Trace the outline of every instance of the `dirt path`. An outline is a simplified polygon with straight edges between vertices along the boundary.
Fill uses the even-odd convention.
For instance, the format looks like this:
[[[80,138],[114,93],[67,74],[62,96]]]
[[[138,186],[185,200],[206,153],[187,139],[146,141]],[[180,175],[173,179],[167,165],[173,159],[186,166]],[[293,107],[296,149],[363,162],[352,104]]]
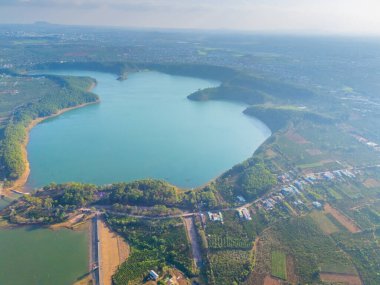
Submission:
[[[184,221],[187,232],[187,235],[189,239],[191,245],[193,258],[194,258],[195,265],[198,267],[202,264],[202,257],[201,250],[197,233],[194,223],[193,217],[186,217],[183,219]]]
[[[325,212],[329,213],[340,223],[349,231],[352,233],[357,233],[361,231],[361,230],[354,222],[354,221],[349,218],[339,211],[328,204],[325,204],[324,208]]]
[[[128,258],[129,252],[129,247],[122,237],[118,235],[109,228],[103,220],[99,220],[98,225],[98,236],[100,243],[100,267],[101,273],[100,275],[103,280],[101,280],[100,284],[107,285],[112,285],[112,276],[115,272],[120,264],[124,262]]]
[[[92,217],[88,217],[86,218],[84,214],[73,214],[67,221],[60,223],[51,225],[50,228],[54,230],[60,229],[63,228],[73,229],[74,227],[82,222],[84,222]]]

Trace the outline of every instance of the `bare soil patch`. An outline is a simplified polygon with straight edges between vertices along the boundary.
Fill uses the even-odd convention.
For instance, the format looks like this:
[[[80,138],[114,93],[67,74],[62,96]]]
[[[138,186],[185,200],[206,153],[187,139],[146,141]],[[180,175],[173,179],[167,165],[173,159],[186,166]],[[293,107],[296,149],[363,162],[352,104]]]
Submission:
[[[373,188],[380,187],[380,181],[377,180],[372,178],[368,178],[370,179],[366,179],[363,183],[365,187],[369,188]]]
[[[99,222],[99,235],[101,256],[100,265],[100,269],[102,272],[103,281],[102,284],[107,285],[112,285],[112,276],[115,272],[120,264],[124,262],[128,258],[129,252],[129,248],[128,244],[124,240],[124,239],[114,232],[108,227],[104,221]]]
[[[287,255],[286,263],[287,273],[287,281],[292,284],[298,284],[298,278],[296,274],[295,273],[295,267],[294,260],[291,256]]]
[[[73,229],[78,225],[84,222],[90,218],[92,217],[87,217],[83,214],[74,214],[66,221],[61,223],[55,224],[50,226],[50,228],[54,230],[64,228]]]
[[[184,220],[185,227],[187,231],[187,236],[191,245],[193,259],[194,259],[195,266],[198,266],[202,261],[202,257],[201,250],[198,238],[196,229],[194,223],[193,217],[191,215],[190,217],[186,217],[182,220]]]
[[[325,204],[324,211],[325,209],[325,212],[329,213],[346,228],[346,229],[352,233],[357,233],[361,231],[359,227],[349,218],[339,211],[328,204]]]
[[[306,140],[306,139],[299,134],[295,132],[293,131],[295,130],[289,130],[285,135],[287,139],[288,139],[298,144],[306,144],[310,142]]]
[[[275,153],[272,149],[268,149],[266,152],[266,155],[270,158],[272,158],[276,156],[277,155],[276,152]]]
[[[350,285],[361,285],[363,284],[361,280],[357,275],[349,274],[345,274],[327,273],[320,273],[320,277],[322,281],[327,282],[340,283]]]
[[[264,279],[264,283],[262,284],[267,285],[281,285],[281,281],[271,276],[267,275]]]

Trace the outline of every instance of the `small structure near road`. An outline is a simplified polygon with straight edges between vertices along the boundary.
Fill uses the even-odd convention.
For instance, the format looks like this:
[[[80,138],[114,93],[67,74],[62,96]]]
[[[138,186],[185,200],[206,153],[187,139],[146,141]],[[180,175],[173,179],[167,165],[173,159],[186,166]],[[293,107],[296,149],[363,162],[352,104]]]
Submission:
[[[219,222],[223,223],[223,216],[221,212],[216,213],[208,212],[209,219],[212,221],[221,221]]]
[[[150,270],[149,275],[149,277],[153,280],[158,280],[159,276],[154,270]]]
[[[243,219],[250,221],[248,220],[252,220],[251,216],[248,209],[244,207],[245,208],[238,209],[238,213],[240,218],[245,218]]]
[[[242,196],[238,195],[240,196],[237,196],[237,198],[238,202],[243,203],[247,202],[246,201],[246,199]]]

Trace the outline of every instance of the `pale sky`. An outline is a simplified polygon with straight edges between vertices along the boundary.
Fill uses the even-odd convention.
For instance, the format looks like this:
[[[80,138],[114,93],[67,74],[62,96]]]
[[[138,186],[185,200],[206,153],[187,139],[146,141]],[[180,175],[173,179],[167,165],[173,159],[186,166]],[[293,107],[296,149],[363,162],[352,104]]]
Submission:
[[[252,31],[343,34],[373,34],[380,35],[380,0],[0,0],[0,23],[32,23],[36,21],[46,21],[58,24],[112,26],[154,28],[218,29]]]

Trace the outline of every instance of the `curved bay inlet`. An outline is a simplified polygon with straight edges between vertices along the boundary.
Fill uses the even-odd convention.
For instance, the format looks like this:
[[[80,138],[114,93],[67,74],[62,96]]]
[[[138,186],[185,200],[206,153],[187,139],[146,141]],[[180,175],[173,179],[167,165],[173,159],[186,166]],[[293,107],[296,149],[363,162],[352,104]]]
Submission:
[[[93,92],[100,96],[101,103],[70,111],[59,116],[45,121],[32,129],[27,150],[31,168],[27,187],[31,189],[55,182],[79,181],[100,184],[150,177],[163,179],[182,187],[195,187],[207,182],[239,162],[249,157],[270,134],[269,129],[260,122],[243,114],[244,105],[227,102],[197,102],[188,100],[186,96],[200,89],[219,85],[216,81],[169,75],[156,72],[148,72],[132,73],[126,81],[117,81],[115,75],[98,72],[70,71],[54,72],[49,73],[79,76],[89,76],[96,79],[98,83]],[[88,251],[87,232],[71,232],[67,230],[53,230],[37,228],[0,229],[0,283],[15,285],[21,284],[58,285],[69,285],[88,271]]]

